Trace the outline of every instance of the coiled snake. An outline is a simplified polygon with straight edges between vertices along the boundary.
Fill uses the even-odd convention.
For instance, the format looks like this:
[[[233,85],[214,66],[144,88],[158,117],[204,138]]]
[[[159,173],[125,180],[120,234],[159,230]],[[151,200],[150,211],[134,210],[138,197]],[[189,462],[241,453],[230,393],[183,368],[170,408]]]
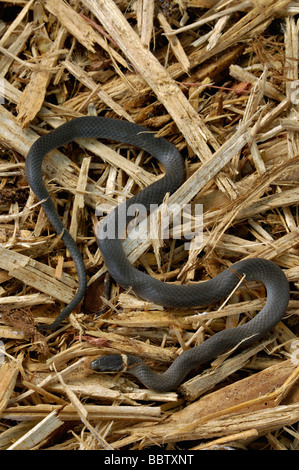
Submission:
[[[148,211],[151,204],[160,204],[167,192],[172,193],[181,185],[184,175],[184,165],[182,157],[175,147],[165,139],[157,138],[145,128],[129,122],[100,117],[81,117],[66,123],[38,139],[32,146],[26,158],[26,173],[28,181],[37,198],[41,201],[47,217],[58,234],[62,234],[62,238],[75,263],[78,274],[78,290],[72,301],[65,307],[52,324],[43,328],[49,330],[55,330],[82,299],[86,290],[86,275],[81,255],[75,242],[63,225],[42,179],[42,162],[45,155],[51,151],[76,139],[83,138],[101,138],[134,145],[143,149],[160,161],[166,171],[164,176],[118,207],[106,217],[97,234],[98,243],[106,266],[112,277],[124,288],[130,288],[143,299],[168,307],[181,308],[179,307],[205,306],[223,299],[237,284],[241,276],[246,275],[246,281],[261,281],[267,290],[267,300],[263,309],[250,321],[238,327],[221,331],[207,339],[204,343],[181,354],[163,374],[155,374],[138,356],[115,354],[101,357],[91,362],[91,369],[98,371],[114,371],[127,370],[137,377],[148,388],[162,392],[175,389],[192,369],[223,353],[242,342],[242,348],[260,339],[275,326],[285,313],[289,299],[289,285],[283,271],[271,261],[257,258],[240,261],[210,280],[196,285],[177,285],[164,283],[134,268],[128,260],[124,252],[121,239],[117,237],[109,239],[104,236],[110,223],[118,224],[125,205],[126,211],[133,204],[142,204]],[[125,226],[133,218],[126,217]]]

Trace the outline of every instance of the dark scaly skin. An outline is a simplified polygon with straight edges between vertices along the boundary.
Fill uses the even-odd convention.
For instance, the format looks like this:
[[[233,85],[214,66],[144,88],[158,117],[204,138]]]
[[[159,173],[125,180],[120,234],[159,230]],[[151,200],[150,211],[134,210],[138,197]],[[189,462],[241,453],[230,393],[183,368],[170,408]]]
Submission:
[[[39,200],[46,199],[42,204],[46,214],[55,230],[59,233],[72,256],[78,273],[78,290],[74,298],[62,311],[51,325],[43,326],[48,330],[55,330],[82,299],[86,290],[86,275],[81,255],[75,242],[64,227],[51,200],[42,180],[42,162],[45,155],[51,151],[76,139],[83,138],[105,138],[134,145],[143,149],[159,160],[165,169],[165,175],[160,179],[118,207],[108,215],[97,231],[98,243],[107,268],[114,280],[125,288],[132,288],[134,292],[142,298],[165,306],[175,308],[207,305],[218,301],[227,296],[239,281],[240,276],[245,275],[247,281],[255,280],[263,282],[267,291],[267,301],[265,306],[253,320],[237,328],[223,331],[210,338],[201,345],[185,352],[177,358],[164,374],[155,374],[135,356],[126,356],[126,366],[144,385],[155,390],[164,391],[171,390],[177,387],[191,370],[200,364],[208,361],[238,344],[242,341],[242,345],[248,345],[261,338],[277,324],[284,314],[289,300],[289,285],[281,269],[272,262],[261,259],[248,259],[237,263],[213,279],[197,285],[173,285],[161,282],[138,270],[131,265],[126,256],[120,238],[108,239],[104,236],[110,223],[117,223],[121,220],[120,214],[134,204],[142,204],[148,211],[151,204],[160,204],[167,192],[172,193],[181,185],[184,175],[184,163],[180,154],[173,145],[164,139],[158,139],[145,128],[128,122],[99,117],[84,117],[72,120],[37,140],[30,149],[26,161],[26,173],[29,184]],[[92,362],[91,367],[95,370],[115,370],[115,359],[109,367],[109,356]],[[116,360],[119,370],[123,369],[123,359],[121,355]],[[124,221],[123,230],[133,217],[127,217]]]

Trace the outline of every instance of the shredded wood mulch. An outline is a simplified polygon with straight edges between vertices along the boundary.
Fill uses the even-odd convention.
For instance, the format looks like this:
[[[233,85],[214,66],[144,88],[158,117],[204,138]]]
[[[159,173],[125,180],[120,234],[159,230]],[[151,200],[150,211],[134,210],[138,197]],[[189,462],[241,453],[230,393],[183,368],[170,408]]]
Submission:
[[[298,384],[299,364],[298,311],[299,265],[298,234],[299,161],[298,2],[286,0],[175,0],[171,1],[153,0],[40,0],[0,0],[0,244],[0,449],[108,449],[113,450],[246,449],[250,450],[299,449],[299,393]],[[244,351],[234,351],[193,372],[176,392],[161,394],[147,390],[130,375],[95,374],[89,366],[91,360],[108,352],[136,353],[151,363],[156,371],[164,371],[181,352],[225,328],[236,327],[258,312],[265,303],[265,291],[256,283],[239,289],[226,301],[207,310],[192,309],[176,311],[142,301],[113,283],[108,297],[106,273],[94,234],[98,210],[106,204],[113,207],[159,178],[163,170],[156,161],[142,151],[123,144],[83,140],[51,153],[45,160],[42,173],[64,223],[78,243],[83,256],[90,288],[84,301],[54,333],[43,335],[35,329],[38,324],[51,323],[78,288],[75,266],[60,238],[50,225],[27,182],[23,167],[29,148],[39,136],[73,118],[93,113],[133,121],[169,140],[182,152],[186,163],[186,182],[161,206],[160,221],[164,216],[166,203],[203,204],[202,244],[185,249],[184,240],[144,236],[123,242],[130,260],[152,276],[167,282],[190,283],[212,278],[238,260],[256,256],[275,261],[284,271],[291,285],[291,299],[284,318],[263,341]]]

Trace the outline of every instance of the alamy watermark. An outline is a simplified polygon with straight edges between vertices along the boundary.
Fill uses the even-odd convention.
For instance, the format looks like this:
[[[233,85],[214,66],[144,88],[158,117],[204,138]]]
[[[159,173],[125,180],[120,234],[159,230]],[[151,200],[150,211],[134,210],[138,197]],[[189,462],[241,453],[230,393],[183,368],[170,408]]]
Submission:
[[[105,224],[105,219],[100,222],[96,230],[98,239],[123,239],[125,234],[129,239],[154,240],[162,240],[177,239],[184,240],[184,247],[186,250],[193,249],[198,249],[202,246],[203,236],[203,208],[202,204],[197,204],[193,205],[187,204],[181,205],[176,203],[172,204],[150,204],[150,209],[139,203],[134,204],[120,204],[117,209],[117,217],[109,216]],[[115,206],[108,204],[102,204],[97,207],[96,212],[96,216],[102,216],[106,214],[111,214]]]
[[[290,344],[290,359],[293,365],[299,365],[299,340],[293,340]]]
[[[0,367],[5,361],[5,347],[4,342],[0,340]]]
[[[5,84],[4,79],[0,79],[0,105],[4,104],[5,102]]]
[[[298,105],[299,103],[299,80],[295,80],[291,82],[290,86],[293,91],[291,93],[290,97],[292,104]]]

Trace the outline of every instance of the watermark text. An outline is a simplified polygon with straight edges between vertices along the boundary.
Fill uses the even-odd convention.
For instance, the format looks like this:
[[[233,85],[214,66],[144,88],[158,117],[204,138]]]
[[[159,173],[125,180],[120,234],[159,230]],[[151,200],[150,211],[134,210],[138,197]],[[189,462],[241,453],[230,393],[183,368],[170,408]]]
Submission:
[[[99,205],[96,210],[96,216],[102,217],[106,214],[110,214],[106,222],[103,220],[97,225],[96,233],[98,240],[111,239],[122,239],[126,236],[132,240],[139,239],[163,240],[176,239],[184,240],[184,247],[186,250],[193,249],[198,249],[201,247],[203,238],[203,208],[202,204],[196,204],[191,206],[190,204],[181,205],[176,203],[172,204],[150,204],[149,208],[139,203],[127,205],[123,203],[117,207],[117,216],[113,216],[113,209],[116,207],[109,204]]]

